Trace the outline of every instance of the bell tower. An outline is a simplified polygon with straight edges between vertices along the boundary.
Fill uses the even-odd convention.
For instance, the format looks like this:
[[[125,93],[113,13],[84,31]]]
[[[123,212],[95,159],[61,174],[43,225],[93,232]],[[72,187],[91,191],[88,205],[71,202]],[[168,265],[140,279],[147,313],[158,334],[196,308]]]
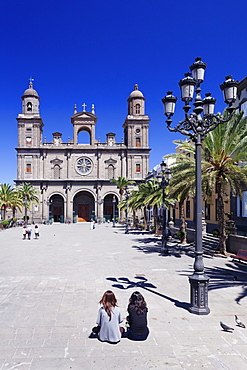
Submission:
[[[133,178],[139,179],[145,177],[149,169],[149,125],[150,119],[145,113],[145,98],[142,92],[138,88],[138,84],[134,85],[134,89],[129,96],[127,100],[128,104],[128,114],[123,125],[124,131],[124,143],[127,149],[127,176]]]
[[[40,98],[36,90],[33,89],[33,79],[30,78],[29,87],[25,91],[22,97],[21,96],[22,102],[22,113],[19,114],[17,119],[18,123],[18,147],[39,147],[42,143],[42,127],[44,126],[42,120],[40,116],[39,104]]]
[[[141,91],[138,90],[138,86],[137,83],[134,87],[134,91],[132,91],[127,100],[128,104],[128,114],[125,121],[124,126],[123,124],[124,130],[124,142],[127,147],[137,147],[148,148],[148,134],[150,118],[145,114],[145,100],[146,100]]]

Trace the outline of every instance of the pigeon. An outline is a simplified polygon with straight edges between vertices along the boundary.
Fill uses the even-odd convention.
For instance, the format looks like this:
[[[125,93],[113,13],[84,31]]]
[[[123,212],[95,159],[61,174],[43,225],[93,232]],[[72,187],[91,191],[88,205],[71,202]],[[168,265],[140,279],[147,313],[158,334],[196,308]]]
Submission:
[[[235,316],[235,321],[237,325],[238,326],[244,328],[245,328],[245,324],[242,323],[237,316],[236,314]]]
[[[228,326],[222,322],[220,320],[220,324],[223,330],[226,331],[230,332],[234,330],[235,329]]]

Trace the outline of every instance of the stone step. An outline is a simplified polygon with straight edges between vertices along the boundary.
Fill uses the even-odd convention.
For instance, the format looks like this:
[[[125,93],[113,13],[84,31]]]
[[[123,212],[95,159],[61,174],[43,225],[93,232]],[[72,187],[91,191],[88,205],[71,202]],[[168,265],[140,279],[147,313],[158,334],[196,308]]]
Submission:
[[[208,235],[204,235],[202,239],[203,247],[204,250],[208,250],[215,251],[218,247],[219,242],[219,238],[215,237],[211,234],[206,234]]]

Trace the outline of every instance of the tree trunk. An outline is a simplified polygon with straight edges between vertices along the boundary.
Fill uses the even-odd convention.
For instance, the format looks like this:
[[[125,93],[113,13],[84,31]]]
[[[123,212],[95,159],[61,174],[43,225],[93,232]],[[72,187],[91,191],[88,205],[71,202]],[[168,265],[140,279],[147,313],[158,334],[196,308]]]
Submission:
[[[184,206],[184,201],[180,201],[179,204],[179,211],[180,229],[180,243],[182,244],[186,244],[186,225],[185,221]]]
[[[5,221],[6,217],[6,208],[7,208],[5,204],[3,206],[3,218]]]
[[[120,218],[119,222],[122,223],[123,223],[125,211],[121,210],[120,211]],[[119,192],[120,196],[120,204],[122,202],[123,194],[120,188]]]
[[[132,210],[133,218],[133,225],[135,228],[136,224],[136,211],[134,210]]]
[[[145,205],[143,210],[144,216],[143,220],[144,226],[144,231],[148,230],[147,229],[148,222],[147,217],[147,209]]]
[[[157,234],[158,232],[158,208],[156,204],[155,204],[153,208],[154,218],[154,233]]]
[[[218,196],[217,213],[218,218],[219,238],[219,250],[221,254],[225,255],[226,253],[226,241],[227,237],[226,232],[225,213],[225,206],[224,202],[223,195],[222,183],[219,181],[217,181],[217,192]]]

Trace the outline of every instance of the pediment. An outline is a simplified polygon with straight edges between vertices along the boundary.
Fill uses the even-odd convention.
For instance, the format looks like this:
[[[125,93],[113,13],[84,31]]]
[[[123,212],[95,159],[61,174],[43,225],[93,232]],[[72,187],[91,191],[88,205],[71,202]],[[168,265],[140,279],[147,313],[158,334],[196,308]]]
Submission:
[[[86,118],[90,117],[88,114],[84,113],[79,115],[78,114],[77,119],[80,118]]]
[[[71,120],[74,125],[75,124],[86,123],[95,124],[97,120],[97,118],[93,113],[87,112],[80,112],[75,114],[71,117]]]
[[[56,165],[54,164],[59,164],[59,165],[63,163],[63,160],[61,160],[57,158],[54,159],[49,162],[53,164]]]
[[[114,158],[110,158],[106,160],[105,163],[108,164],[116,164],[117,162],[117,160],[112,159]]]
[[[79,112],[73,115],[72,118],[75,119],[90,119],[88,118],[95,120],[97,117],[92,113],[88,112],[84,111],[86,112]]]

